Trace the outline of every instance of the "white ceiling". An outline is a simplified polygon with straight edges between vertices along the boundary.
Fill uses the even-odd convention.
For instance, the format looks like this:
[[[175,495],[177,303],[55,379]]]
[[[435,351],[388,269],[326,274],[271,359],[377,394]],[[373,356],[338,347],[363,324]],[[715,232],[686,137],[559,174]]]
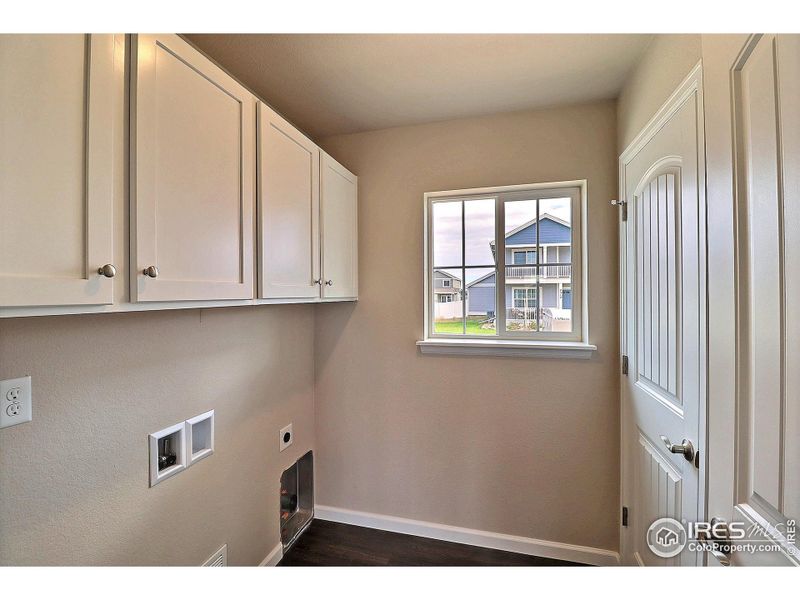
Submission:
[[[291,121],[317,139],[323,136],[534,108],[616,98],[630,70],[652,37],[648,35],[562,34],[500,35],[426,35],[194,34],[185,36]]]

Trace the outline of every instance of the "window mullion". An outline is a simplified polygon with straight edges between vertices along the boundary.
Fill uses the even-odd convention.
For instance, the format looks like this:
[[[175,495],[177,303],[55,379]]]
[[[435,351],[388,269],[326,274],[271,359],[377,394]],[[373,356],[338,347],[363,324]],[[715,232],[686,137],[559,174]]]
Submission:
[[[467,296],[466,271],[466,249],[465,234],[466,204],[463,200],[461,204],[462,221],[461,226],[461,243],[462,259],[461,263],[462,277],[462,286],[461,290],[462,302],[462,329],[463,335],[466,335]]]
[[[495,263],[496,298],[495,323],[495,331],[498,336],[505,337],[507,332],[506,327],[506,308],[505,304],[506,282],[505,255],[506,251],[504,234],[505,228],[505,202],[502,196],[498,195],[496,199],[495,218],[495,250],[496,248]],[[513,303],[513,291],[512,293],[512,305]]]
[[[541,312],[539,307],[540,303],[540,282],[541,256],[540,221],[540,199],[537,198],[536,203],[536,279],[534,297],[534,302],[536,333],[537,335],[541,330],[540,326],[541,316]]]

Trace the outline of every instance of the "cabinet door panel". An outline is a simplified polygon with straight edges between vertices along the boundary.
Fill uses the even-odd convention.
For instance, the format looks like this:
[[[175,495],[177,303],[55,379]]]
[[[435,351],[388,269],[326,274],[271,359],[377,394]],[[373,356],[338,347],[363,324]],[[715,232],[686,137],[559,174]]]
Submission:
[[[316,145],[268,107],[259,104],[259,198],[260,298],[315,298],[319,296],[319,229],[318,223],[319,199],[319,150]]]
[[[131,176],[132,240],[132,298],[136,301],[205,300],[245,299],[253,297],[253,169],[255,101],[250,93],[176,35],[140,35],[134,37],[133,48],[135,63],[132,101],[135,122],[132,128]],[[144,275],[143,270],[153,265],[159,272],[155,278]]]
[[[323,293],[323,298],[355,298],[358,294],[358,241],[357,218],[357,177],[323,152],[322,157],[321,190],[321,218]]]
[[[112,35],[0,35],[0,221],[0,306],[21,306],[109,304],[113,301],[113,280],[98,274],[98,268],[112,262],[113,244],[113,157],[114,47]]]

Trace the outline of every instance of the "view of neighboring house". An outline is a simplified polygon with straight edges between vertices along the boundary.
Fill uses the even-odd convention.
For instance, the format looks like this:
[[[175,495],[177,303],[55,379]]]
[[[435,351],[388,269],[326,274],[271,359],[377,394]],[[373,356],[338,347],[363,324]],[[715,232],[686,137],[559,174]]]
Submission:
[[[461,279],[448,272],[440,270],[434,270],[434,286],[435,301],[438,303],[446,303],[455,302],[461,300],[462,287],[462,283]]]
[[[571,229],[569,223],[545,212],[537,226],[536,219],[527,222],[507,233],[505,241],[505,305],[511,318],[533,319],[537,305],[537,293],[541,294],[538,307],[549,310],[556,315],[572,308],[571,293],[571,264],[539,267],[539,292],[537,292],[537,247],[542,253],[539,264],[571,263]],[[496,277],[494,273],[490,273],[467,284],[467,310],[469,315],[493,317],[496,311],[495,298]],[[491,242],[492,252],[495,253],[495,244]]]

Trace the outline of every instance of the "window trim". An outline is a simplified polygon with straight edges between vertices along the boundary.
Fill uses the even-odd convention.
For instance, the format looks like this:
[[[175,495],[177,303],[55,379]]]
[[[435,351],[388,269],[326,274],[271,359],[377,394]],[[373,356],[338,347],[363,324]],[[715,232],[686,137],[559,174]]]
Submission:
[[[548,349],[556,348],[559,357],[573,353],[579,357],[588,357],[596,347],[589,343],[588,297],[588,210],[587,180],[578,180],[431,192],[423,193],[424,242],[423,263],[423,287],[424,339],[416,343],[423,352],[446,353],[447,345],[452,345],[456,354],[471,354],[492,355],[503,354],[503,348],[513,348],[512,355],[525,355],[525,348],[531,349],[531,355],[547,354]],[[495,268],[496,295],[495,316],[499,323],[505,323],[505,273],[504,202],[516,200],[529,200],[553,197],[557,195],[573,197],[572,232],[571,246],[573,317],[574,327],[572,332],[519,332],[499,331],[493,336],[478,336],[466,334],[437,334],[433,332],[433,296],[431,286],[433,252],[432,241],[432,208],[435,201],[457,201],[494,198],[495,202],[495,236],[497,264]],[[579,224],[580,230],[575,235],[575,224]],[[574,302],[577,295],[579,303]]]

